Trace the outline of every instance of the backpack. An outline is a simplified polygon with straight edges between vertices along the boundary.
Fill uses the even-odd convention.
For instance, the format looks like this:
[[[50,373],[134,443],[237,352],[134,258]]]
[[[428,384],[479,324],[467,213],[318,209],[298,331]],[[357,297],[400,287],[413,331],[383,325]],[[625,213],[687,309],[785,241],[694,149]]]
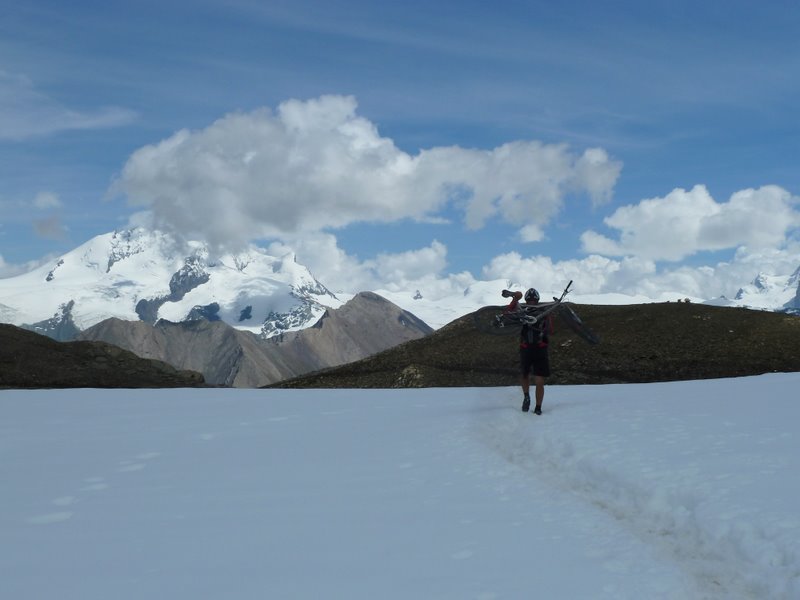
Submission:
[[[521,331],[520,346],[523,348],[536,346],[541,347],[546,347],[549,342],[549,334],[552,330],[552,317],[550,315],[542,321],[532,325],[523,325]]]

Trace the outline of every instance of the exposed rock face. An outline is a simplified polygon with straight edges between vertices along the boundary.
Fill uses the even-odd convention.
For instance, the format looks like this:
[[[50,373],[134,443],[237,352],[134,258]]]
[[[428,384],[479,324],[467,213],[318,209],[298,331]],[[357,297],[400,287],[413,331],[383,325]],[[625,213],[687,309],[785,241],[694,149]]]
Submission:
[[[315,307],[314,303],[304,299],[300,298],[299,303],[288,311],[282,313],[273,311],[268,314],[265,319],[261,329],[262,337],[267,338],[298,327],[302,327],[303,323],[308,323],[312,320]]]
[[[197,372],[180,371],[161,361],[143,359],[130,352],[103,342],[59,342],[45,336],[10,325],[0,324],[0,388],[122,387],[127,388],[182,387],[199,387],[204,385],[203,377]]]
[[[431,332],[431,328],[414,316],[375,294],[362,292],[340,308],[328,310],[313,327],[297,332],[288,333],[265,340],[252,333],[235,329],[220,321],[201,320],[179,323],[159,321],[154,327],[146,323],[109,319],[83,332],[80,338],[106,341],[135,352],[139,356],[162,360],[182,369],[201,371],[208,383],[241,387],[258,387],[313,371],[361,359],[406,341],[423,337]]]
[[[378,295],[371,292],[362,292],[339,309],[326,311],[322,318],[311,328],[289,335],[283,336],[284,344],[292,339],[314,349],[321,360],[320,368],[354,361],[376,353],[404,342],[430,334],[433,330],[410,312],[405,311]]]
[[[59,310],[54,316],[49,319],[28,325],[22,325],[23,328],[59,341],[67,341],[74,340],[77,336],[79,331],[72,318],[72,310],[74,306],[74,300],[61,305]]]
[[[131,351],[141,357],[161,360],[179,368],[202,372],[208,383],[228,386],[251,387],[265,377],[274,380],[281,379],[282,370],[277,356],[270,356],[254,334],[237,330],[220,321],[198,320],[176,323],[161,320],[154,326],[141,322],[124,321],[112,318],[95,325],[81,334],[82,339],[103,340]]]
[[[172,276],[169,283],[170,294],[152,299],[143,299],[138,302],[135,309],[141,320],[153,324],[158,318],[158,311],[165,302],[177,302],[183,299],[185,295],[199,286],[209,281],[210,276],[206,270],[202,257],[195,255],[186,258],[183,266],[176,272]],[[192,320],[191,313],[187,319]]]

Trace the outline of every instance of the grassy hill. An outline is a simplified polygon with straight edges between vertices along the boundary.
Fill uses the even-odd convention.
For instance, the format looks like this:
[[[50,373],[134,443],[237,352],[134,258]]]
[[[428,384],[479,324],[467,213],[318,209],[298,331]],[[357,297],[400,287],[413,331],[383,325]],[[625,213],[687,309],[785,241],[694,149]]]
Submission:
[[[581,384],[647,382],[743,376],[772,372],[800,371],[800,318],[776,313],[684,303],[661,303],[617,306],[572,305],[581,318],[602,339],[598,345],[589,345],[558,321],[551,339],[551,384]],[[518,336],[485,334],[476,328],[472,315],[466,315],[427,337],[410,342],[357,362],[278,383],[274,387],[338,387],[361,388],[480,386],[517,385]]]
[[[0,324],[0,389],[17,388],[67,388],[76,387],[123,388],[201,387],[205,385],[201,374],[190,371],[180,370],[160,361],[141,358],[130,352],[103,342],[89,341],[59,342],[40,334],[6,324]]]

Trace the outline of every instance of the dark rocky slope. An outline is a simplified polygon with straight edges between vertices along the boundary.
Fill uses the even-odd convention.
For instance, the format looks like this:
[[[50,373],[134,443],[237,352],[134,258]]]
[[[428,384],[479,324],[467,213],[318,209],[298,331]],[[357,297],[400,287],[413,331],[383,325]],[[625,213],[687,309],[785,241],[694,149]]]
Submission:
[[[203,376],[198,373],[178,370],[163,362],[141,358],[130,352],[103,342],[82,341],[72,342],[59,342],[45,336],[7,324],[0,324],[0,388],[71,388],[75,387],[124,388],[195,387],[204,386]]]
[[[682,303],[662,303],[619,306],[576,305],[575,309],[584,321],[601,339],[600,345],[590,346],[557,320],[551,343],[552,384],[583,384],[649,382],[743,376],[774,372],[800,371],[800,318],[786,314]],[[280,383],[280,387],[328,387],[501,386],[518,384],[516,335],[490,335],[476,329],[472,316],[466,315],[423,339],[410,342],[360,361]]]

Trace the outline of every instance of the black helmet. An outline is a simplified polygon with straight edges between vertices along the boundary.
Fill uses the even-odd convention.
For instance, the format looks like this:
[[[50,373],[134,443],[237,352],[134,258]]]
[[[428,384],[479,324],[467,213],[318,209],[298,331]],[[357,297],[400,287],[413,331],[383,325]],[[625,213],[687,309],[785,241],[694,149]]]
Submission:
[[[537,290],[533,288],[529,288],[525,293],[524,298],[526,303],[531,304],[535,304],[539,302],[540,296]]]

